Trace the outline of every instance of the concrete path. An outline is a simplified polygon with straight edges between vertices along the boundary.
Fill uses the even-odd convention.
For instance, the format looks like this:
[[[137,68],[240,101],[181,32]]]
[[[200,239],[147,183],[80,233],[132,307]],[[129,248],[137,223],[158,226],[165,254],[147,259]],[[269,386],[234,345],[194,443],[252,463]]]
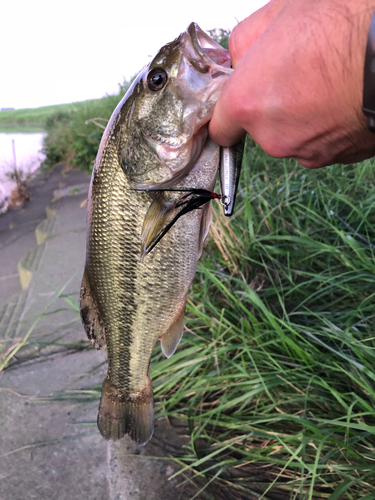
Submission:
[[[126,500],[130,499],[171,500],[184,500],[192,497],[196,491],[189,483],[179,485],[183,478],[168,479],[177,469],[175,462],[166,459],[181,449],[187,438],[164,420],[156,422],[155,436],[147,446],[139,448],[127,437],[116,443],[107,443],[96,429],[97,400],[80,405],[73,405],[71,400],[66,400],[66,392],[90,388],[102,382],[106,373],[106,353],[96,351],[89,346],[78,316],[78,300],[85,253],[85,230],[86,208],[83,204],[87,196],[89,178],[85,173],[73,170],[66,172],[60,165],[48,176],[39,174],[31,188],[31,200],[24,209],[13,210],[0,216],[0,365],[9,359],[7,367],[0,375],[0,499],[5,500],[97,500]]]

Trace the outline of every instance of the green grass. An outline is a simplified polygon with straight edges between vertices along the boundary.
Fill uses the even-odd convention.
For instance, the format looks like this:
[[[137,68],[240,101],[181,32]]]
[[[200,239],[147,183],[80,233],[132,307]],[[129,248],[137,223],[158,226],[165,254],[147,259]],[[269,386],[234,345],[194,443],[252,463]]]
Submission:
[[[29,124],[25,125],[19,124],[4,124],[0,123],[0,133],[43,133],[44,131],[43,127],[42,125],[34,124]]]
[[[232,219],[225,219],[217,205],[208,243],[200,263],[187,308],[186,332],[178,352],[171,359],[164,359],[157,347],[151,369],[157,404],[157,416],[186,417],[190,430],[190,445],[179,463],[207,481],[202,494],[209,498],[366,499],[375,498],[375,327],[374,257],[375,241],[375,166],[371,160],[355,166],[335,166],[317,171],[306,171],[293,160],[274,160],[248,142],[236,213]]]
[[[97,100],[85,101],[80,103],[76,103],[76,108],[69,112],[55,113],[48,118],[45,123],[45,127],[47,134],[44,140],[43,147],[43,151],[46,155],[46,159],[44,163],[44,167],[50,167],[60,162],[72,164],[91,173],[99,146],[103,131],[113,111],[130,85],[130,82],[124,82],[119,89],[119,93]]]
[[[183,419],[189,428],[190,444],[175,460],[180,466],[180,474],[189,471],[198,486],[197,498],[217,499],[328,500],[369,500],[375,498],[375,327],[374,257],[375,245],[375,165],[373,161],[347,166],[336,166],[314,171],[305,170],[293,160],[274,160],[248,141],[235,215],[225,220],[217,203],[208,241],[188,300],[185,334],[177,352],[167,360],[156,345],[150,371],[155,392],[156,418]],[[59,399],[90,401],[100,398],[100,387],[94,387],[86,391],[58,395]]]
[[[70,103],[68,104],[54,105],[35,108],[11,110],[0,112],[0,127],[7,127],[11,128],[12,125],[23,126],[21,125],[38,126],[43,127],[47,119],[54,114],[63,112],[68,113],[75,109],[78,104],[78,106],[82,103]]]

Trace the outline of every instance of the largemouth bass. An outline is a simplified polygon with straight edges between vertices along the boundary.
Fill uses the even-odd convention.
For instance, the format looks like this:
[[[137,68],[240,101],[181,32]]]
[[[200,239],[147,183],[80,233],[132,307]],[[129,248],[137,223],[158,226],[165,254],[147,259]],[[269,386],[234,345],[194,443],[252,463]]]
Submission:
[[[221,88],[232,71],[229,53],[202,31],[197,24],[193,23],[177,39],[161,48],[158,54],[139,74],[115,110],[103,135],[92,175],[88,200],[86,264],[81,289],[81,317],[89,339],[99,349],[106,341],[108,352],[108,373],[103,385],[98,417],[98,428],[107,440],[116,440],[128,434],[139,444],[146,444],[153,434],[153,392],[149,374],[150,359],[155,343],[160,340],[163,353],[168,357],[173,354],[183,334],[185,305],[211,219],[210,204],[186,214],[177,221],[153,249],[153,241],[162,228],[174,218],[178,209],[184,202],[182,193],[176,190],[212,190],[219,164],[220,148],[208,138],[208,124]]]

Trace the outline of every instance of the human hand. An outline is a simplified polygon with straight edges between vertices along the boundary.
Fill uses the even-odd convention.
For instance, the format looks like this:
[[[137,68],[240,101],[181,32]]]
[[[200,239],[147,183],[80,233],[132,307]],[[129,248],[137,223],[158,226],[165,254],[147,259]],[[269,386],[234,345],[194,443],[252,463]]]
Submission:
[[[316,168],[337,162],[350,163],[375,155],[375,135],[368,131],[366,119],[362,112],[363,71],[367,37],[372,14],[375,8],[375,0],[273,0],[236,26],[229,40],[229,48],[235,70],[225,85],[217,103],[209,128],[211,139],[224,146],[234,144],[247,132],[270,155],[276,157],[294,157],[303,165],[310,168]]]

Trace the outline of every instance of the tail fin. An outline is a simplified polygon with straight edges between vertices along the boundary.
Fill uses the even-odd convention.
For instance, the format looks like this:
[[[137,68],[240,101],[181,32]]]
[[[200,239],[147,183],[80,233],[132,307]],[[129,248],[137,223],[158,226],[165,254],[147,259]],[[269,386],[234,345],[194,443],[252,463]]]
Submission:
[[[115,441],[121,439],[125,434],[129,434],[131,438],[141,446],[146,444],[152,437],[154,428],[153,424],[154,416],[153,393],[150,379],[149,384],[139,396],[135,398],[120,395],[107,377],[103,383],[102,394],[99,406],[99,410],[97,424],[102,435],[105,439]]]

